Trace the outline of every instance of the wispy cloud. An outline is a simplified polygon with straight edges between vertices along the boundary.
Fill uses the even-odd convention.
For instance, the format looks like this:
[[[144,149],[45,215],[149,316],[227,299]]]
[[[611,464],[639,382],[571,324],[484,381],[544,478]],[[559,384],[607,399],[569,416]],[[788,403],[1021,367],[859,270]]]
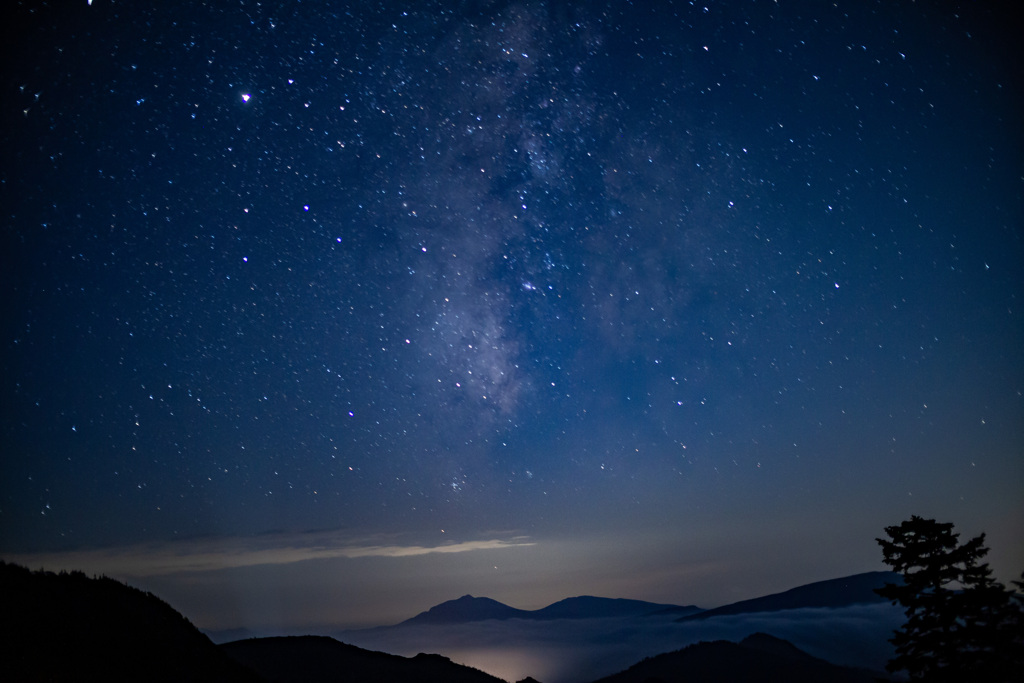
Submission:
[[[320,559],[382,557],[399,558],[441,553],[445,554],[533,546],[534,542],[523,536],[455,542],[441,545],[373,541],[354,541],[337,532],[315,532],[299,534],[271,534],[254,537],[236,537],[188,540],[110,548],[48,553],[8,555],[3,559],[35,569],[41,567],[51,570],[76,569],[95,574],[143,577],[189,572],[202,572],[261,565],[280,565]]]

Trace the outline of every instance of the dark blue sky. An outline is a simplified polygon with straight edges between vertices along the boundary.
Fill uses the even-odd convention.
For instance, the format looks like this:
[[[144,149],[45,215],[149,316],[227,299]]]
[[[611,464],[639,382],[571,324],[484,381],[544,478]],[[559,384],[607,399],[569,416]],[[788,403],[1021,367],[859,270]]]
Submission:
[[[1021,94],[1013,32],[998,4],[877,2],[452,3],[183,2],[161,7],[100,1],[67,3],[16,2],[3,66],[2,203],[3,358],[0,554],[46,566],[77,564],[158,588],[202,626],[372,622],[368,614],[403,616],[472,589],[523,608],[580,592],[710,605],[881,565],[874,536],[913,513],[953,521],[966,533],[988,532],[994,565],[1004,580],[1024,569],[1024,371]],[[278,616],[216,612],[208,596],[256,591],[281,595]]]

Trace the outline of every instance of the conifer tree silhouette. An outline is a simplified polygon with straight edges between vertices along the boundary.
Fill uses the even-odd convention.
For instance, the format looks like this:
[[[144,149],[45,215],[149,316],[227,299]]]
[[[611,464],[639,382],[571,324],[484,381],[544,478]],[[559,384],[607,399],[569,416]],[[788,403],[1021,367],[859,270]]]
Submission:
[[[969,681],[1015,681],[1022,669],[1021,604],[1014,594],[992,578],[989,566],[981,561],[988,552],[982,534],[961,544],[951,524],[913,516],[909,520],[885,529],[889,539],[876,539],[882,548],[885,563],[903,576],[904,584],[889,584],[877,590],[878,594],[904,607],[907,622],[889,639],[895,647],[895,655],[886,666],[890,672],[905,671],[912,680],[939,683]]]

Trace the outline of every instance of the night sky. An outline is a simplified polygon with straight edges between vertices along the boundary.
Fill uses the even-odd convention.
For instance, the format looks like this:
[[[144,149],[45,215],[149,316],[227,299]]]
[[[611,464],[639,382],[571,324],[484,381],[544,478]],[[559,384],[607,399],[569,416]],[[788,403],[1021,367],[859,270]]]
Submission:
[[[2,324],[0,556],[38,568],[81,568],[154,590],[203,628],[280,628],[393,622],[467,592],[530,609],[579,593],[713,605],[883,566],[874,537],[912,514],[952,521],[965,536],[987,531],[993,566],[1004,582],[1024,570],[1024,129],[1016,29],[999,3],[905,2],[252,2],[14,2],[5,24],[18,35],[3,46],[0,169]]]

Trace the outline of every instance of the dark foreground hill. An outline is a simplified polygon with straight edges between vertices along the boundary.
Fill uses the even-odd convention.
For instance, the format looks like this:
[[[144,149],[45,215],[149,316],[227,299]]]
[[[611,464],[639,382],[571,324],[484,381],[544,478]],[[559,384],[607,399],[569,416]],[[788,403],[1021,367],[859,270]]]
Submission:
[[[156,596],[106,578],[91,579],[81,572],[64,573],[34,572],[22,567],[0,562],[0,674],[1,681],[151,681],[155,682],[204,681],[255,683],[263,679],[230,659],[184,617]]]
[[[620,673],[601,679],[595,683],[708,683],[726,681],[733,683],[818,683],[825,681],[832,683],[870,683],[881,679],[869,671],[838,666],[813,657],[785,641],[763,633],[756,633],[737,643],[726,641],[701,642],[677,651],[648,658]]]
[[[476,669],[456,664],[441,655],[420,654],[411,658],[366,650],[342,643],[332,638],[320,636],[298,636],[247,639],[221,645],[222,650],[236,661],[258,672],[267,679],[276,683],[335,683],[340,680],[349,683],[505,683],[499,679]]]

